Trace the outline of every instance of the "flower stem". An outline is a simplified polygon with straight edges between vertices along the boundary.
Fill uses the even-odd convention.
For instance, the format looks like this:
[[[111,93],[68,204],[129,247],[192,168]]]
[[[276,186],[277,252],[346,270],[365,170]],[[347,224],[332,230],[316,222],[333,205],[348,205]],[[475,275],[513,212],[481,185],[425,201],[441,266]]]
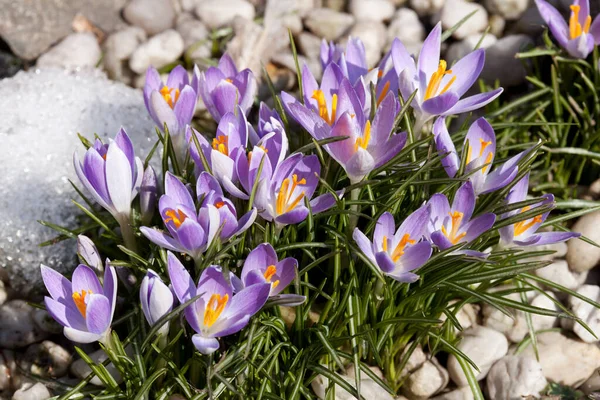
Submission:
[[[136,240],[129,216],[125,216],[118,219],[122,237],[126,248],[130,250],[137,253],[137,245]]]
[[[354,229],[357,225],[358,220],[359,216],[355,214],[350,214],[349,220],[348,231],[351,235]],[[353,202],[358,200],[360,194],[361,188],[355,188],[351,191],[350,196],[350,198]],[[350,208],[351,211],[358,213],[360,210],[360,208],[358,204],[352,204]]]

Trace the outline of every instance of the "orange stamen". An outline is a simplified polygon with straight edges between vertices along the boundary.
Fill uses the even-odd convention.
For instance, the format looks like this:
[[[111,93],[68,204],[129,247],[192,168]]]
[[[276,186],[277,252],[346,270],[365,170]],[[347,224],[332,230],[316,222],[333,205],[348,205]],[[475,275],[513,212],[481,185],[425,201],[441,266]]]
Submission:
[[[83,317],[86,318],[86,315],[87,307],[85,299],[88,294],[92,294],[92,290],[82,290],[80,293],[78,292],[72,294],[72,298],[77,308]]]
[[[329,113],[326,101],[325,96],[322,90],[315,90],[313,93],[312,98],[317,101],[319,115],[328,125],[332,125],[335,121],[336,117],[337,105],[337,94],[332,95],[332,100],[331,115]]]
[[[223,296],[222,298],[220,294],[212,294],[206,306],[204,313],[204,325],[207,327],[211,327],[216,321],[223,311],[229,299],[228,293]]]
[[[180,93],[179,89],[176,89],[172,89],[167,86],[163,86],[160,90],[160,93],[169,106],[173,109],[179,97]],[[173,97],[172,93],[173,90],[174,90],[174,95]]]
[[[466,234],[465,232],[458,234],[458,231],[460,227],[464,214],[460,212],[457,211],[449,213],[451,220],[451,229],[449,234],[444,226],[441,227],[442,232],[449,240],[453,245],[457,244]]]
[[[531,219],[518,222],[514,224],[514,236],[519,236],[537,223],[541,223],[542,221],[542,217],[543,216],[539,215]],[[520,214],[521,213],[525,212],[532,208],[529,206],[527,206],[520,210]]]
[[[579,5],[571,5],[570,8],[572,12],[569,21],[569,29],[570,39],[575,39],[579,37],[584,33],[589,33],[590,28],[592,19],[590,15],[587,16],[584,26],[582,27],[579,21],[579,15],[581,8]]]
[[[165,212],[165,214],[167,218],[164,219],[165,224],[171,221],[173,221],[174,225],[175,225],[176,229],[178,229],[188,216],[182,211],[180,210],[174,210],[170,209]]]
[[[228,155],[229,155],[228,150],[228,137],[226,136],[219,136],[215,138],[214,137],[212,144],[213,149],[217,150],[223,154]]]
[[[272,287],[273,289],[277,287],[278,286],[280,282],[279,280],[275,280],[274,282],[270,282],[272,281],[272,277],[276,274],[277,270],[275,265],[272,265],[268,266],[264,274],[265,280],[266,278],[266,282],[271,283],[272,283]]]
[[[377,99],[376,104],[378,107],[385,97],[385,96],[389,90],[390,86],[390,81],[387,81],[384,85],[380,94]]]
[[[427,100],[433,97],[443,94],[448,91],[457,78],[454,75],[450,80],[444,87],[441,91],[438,91],[444,76],[450,74],[452,74],[452,70],[446,70],[447,66],[447,62],[444,60],[440,60],[439,65],[437,71],[433,73],[427,86],[424,99]]]
[[[293,183],[290,189],[290,178],[285,178],[282,183],[276,200],[276,210],[279,215],[284,214],[294,209],[300,201],[304,198],[305,192],[303,191],[290,203],[291,198],[295,190],[298,186],[306,185],[306,179],[304,178],[298,180],[298,176],[294,173],[292,176]]]
[[[215,203],[215,207],[218,209],[219,209],[225,205],[225,202],[221,201],[219,201]]]
[[[404,253],[404,249],[407,244],[411,244],[411,245],[415,243],[415,240],[411,240],[409,234],[404,234],[402,238],[399,243],[398,243],[391,256],[393,261],[397,262]]]
[[[370,139],[371,128],[371,124],[369,120],[367,120],[364,130],[364,135],[362,138],[360,137],[356,139],[354,149],[355,152],[358,151],[358,148],[361,147],[366,150]]]

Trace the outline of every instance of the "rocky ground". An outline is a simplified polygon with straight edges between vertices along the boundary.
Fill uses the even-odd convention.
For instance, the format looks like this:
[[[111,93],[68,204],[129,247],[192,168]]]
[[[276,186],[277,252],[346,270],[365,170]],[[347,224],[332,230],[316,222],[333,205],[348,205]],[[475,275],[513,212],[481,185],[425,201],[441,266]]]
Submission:
[[[65,272],[74,266],[75,243],[70,240],[49,248],[37,244],[52,239],[56,234],[36,221],[43,220],[74,227],[80,214],[71,202],[72,154],[77,147],[77,133],[111,137],[123,124],[142,155],[152,147],[153,124],[147,116],[138,87],[142,86],[147,66],[167,69],[175,64],[208,66],[214,53],[226,48],[238,65],[260,71],[262,62],[279,89],[291,89],[296,83],[292,54],[289,46],[288,29],[292,32],[302,58],[317,75],[320,71],[319,50],[321,39],[343,41],[350,35],[362,38],[370,65],[375,65],[396,36],[412,51],[417,51],[431,26],[440,20],[446,30],[472,11],[478,10],[445,44],[446,59],[454,61],[473,49],[490,26],[480,45],[487,48],[487,61],[482,78],[521,91],[527,69],[513,55],[539,42],[543,24],[530,0],[485,0],[480,3],[455,0],[255,0],[35,0],[27,2],[0,1],[4,15],[0,20],[0,77],[17,76],[0,81],[0,147],[5,155],[0,158],[0,285],[0,399],[46,399],[62,385],[70,385],[90,372],[81,360],[73,362],[75,351],[46,313],[27,304],[23,299],[40,299],[39,262],[43,262]],[[525,315],[515,311],[513,319],[492,308],[466,305],[457,316],[465,330],[459,348],[481,367],[476,376],[490,399],[513,399],[536,394],[552,381],[589,393],[600,390],[600,349],[598,339],[568,319],[532,316],[533,328],[546,331],[538,336],[539,362],[527,341],[528,327]],[[464,374],[454,357],[438,360],[417,348],[403,372],[407,378],[402,392],[408,399],[472,399]],[[600,303],[597,266],[600,261],[600,249],[578,240],[552,247],[551,264],[535,273]],[[543,286],[544,292],[527,299],[534,306],[556,310],[560,305],[571,310],[600,337],[600,311],[577,298]],[[572,229],[599,243],[600,211],[581,218]],[[364,398],[376,400],[392,398],[367,377],[361,383]],[[317,378],[312,388],[321,397],[328,382]],[[589,198],[600,198],[600,183],[590,186]],[[337,389],[337,399],[352,398],[341,389]],[[571,2],[559,0],[557,5],[566,10]],[[344,378],[352,383],[354,374],[350,369]],[[262,88],[262,97],[269,97],[267,89]]]

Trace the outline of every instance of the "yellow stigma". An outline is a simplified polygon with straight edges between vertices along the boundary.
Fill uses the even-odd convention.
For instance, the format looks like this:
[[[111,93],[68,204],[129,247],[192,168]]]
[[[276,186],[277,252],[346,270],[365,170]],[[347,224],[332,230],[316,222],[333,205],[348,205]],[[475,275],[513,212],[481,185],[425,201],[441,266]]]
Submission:
[[[316,100],[318,105],[318,109],[319,115],[327,124],[331,126],[335,121],[336,117],[337,103],[337,94],[332,95],[331,115],[329,113],[326,101],[325,96],[322,90],[315,90],[313,93],[312,98]]]
[[[303,191],[292,201],[290,202],[292,196],[297,186],[306,185],[306,179],[303,178],[299,180],[297,175],[293,173],[292,178],[293,182],[290,188],[290,178],[285,178],[282,183],[277,196],[276,203],[276,210],[278,215],[284,214],[294,209],[297,205],[305,196],[305,192]]]
[[[92,290],[82,290],[81,292],[77,292],[72,294],[72,298],[77,308],[83,317],[86,318],[86,315],[87,307],[85,299],[88,294],[92,294]]]
[[[479,156],[477,157],[482,157],[485,150],[492,142],[490,141],[485,141],[484,139],[480,138],[480,147]],[[469,163],[474,160],[471,159],[472,153],[472,147],[469,143],[467,151],[467,163]],[[494,153],[490,152],[487,156],[484,164],[489,164],[492,160]],[[489,165],[485,165],[481,170],[482,174],[483,173],[489,168]]]
[[[233,83],[233,80],[230,78],[226,78],[225,81],[229,83]]]
[[[514,224],[514,236],[519,236],[537,223],[541,223],[542,221],[542,217],[543,216],[539,215],[531,219],[518,222]],[[525,212],[532,208],[530,206],[526,206],[520,210],[520,214],[521,213]]]
[[[365,123],[364,134],[362,138],[360,137],[356,139],[354,149],[355,152],[358,151],[358,148],[361,147],[366,150],[370,139],[371,128],[371,124],[369,120]]]
[[[569,27],[570,39],[575,39],[579,37],[584,33],[588,33],[591,25],[592,19],[590,15],[587,16],[584,26],[582,27],[579,21],[579,17],[580,7],[579,5],[571,5],[570,8],[572,12],[569,21]]]
[[[424,99],[427,100],[431,98],[445,93],[449,89],[456,79],[456,76],[453,76],[450,80],[444,87],[441,91],[438,91],[444,76],[450,74],[452,74],[452,70],[446,70],[447,64],[445,60],[440,60],[439,65],[437,71],[433,73],[427,86]]]
[[[272,287],[273,289],[277,287],[279,285],[280,281],[276,279],[273,283],[272,280],[273,276],[276,274],[277,270],[275,265],[271,265],[269,266],[268,266],[263,276],[268,283],[272,283]]]
[[[459,234],[458,233],[464,214],[460,212],[457,211],[449,213],[451,220],[451,229],[449,234],[444,226],[441,227],[442,232],[454,246],[456,244],[467,234],[463,232]]]
[[[174,89],[168,87],[168,86],[164,86],[160,89],[160,93],[169,106],[173,109],[179,97],[180,93],[179,89]],[[172,94],[173,89],[174,91],[174,97]]]
[[[411,240],[409,233],[404,234],[402,238],[392,253],[391,257],[394,262],[397,262],[404,253],[404,249],[407,244],[414,244],[416,240]],[[388,237],[384,236],[382,245],[383,251],[387,252],[388,248],[387,242],[387,238]]]
[[[214,138],[212,142],[212,145],[213,149],[217,150],[223,154],[228,155],[229,155],[228,150],[228,137],[226,136],[219,136],[215,138]]]
[[[219,294],[212,294],[205,308],[204,314],[204,318],[203,322],[205,327],[211,327],[216,321],[219,317],[223,311],[229,299],[228,293],[223,296],[223,297]]]
[[[166,218],[164,220],[165,224],[172,221],[177,229],[178,229],[185,220],[187,216],[184,212],[178,209],[179,210],[168,209],[165,213]]]

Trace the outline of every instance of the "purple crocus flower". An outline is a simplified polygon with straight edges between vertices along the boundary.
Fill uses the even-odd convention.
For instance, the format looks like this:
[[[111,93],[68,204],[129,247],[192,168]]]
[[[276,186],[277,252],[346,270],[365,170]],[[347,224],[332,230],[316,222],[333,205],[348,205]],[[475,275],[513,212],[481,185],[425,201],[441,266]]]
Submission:
[[[400,282],[411,283],[419,279],[417,274],[410,272],[424,265],[433,253],[430,243],[423,239],[430,216],[429,206],[424,205],[407,217],[396,231],[393,215],[386,212],[379,218],[374,231],[372,242],[356,227],[352,236],[363,253],[387,275]]]
[[[199,295],[199,299],[184,309],[184,316],[196,333],[192,338],[193,345],[203,354],[211,354],[220,348],[218,338],[236,333],[245,327],[248,323],[250,318],[259,311],[268,299],[272,284],[266,282],[252,285],[241,290],[234,295],[231,285],[224,276],[220,267],[211,265],[202,272],[197,286],[176,256],[168,252],[168,270],[174,291],[181,304]]]
[[[98,140],[86,152],[82,163],[75,151],[73,158],[74,167],[78,177],[84,186],[99,204],[113,215],[113,216],[122,226],[129,223],[131,211],[131,202],[138,192],[142,180],[143,170],[143,164],[139,158],[135,157],[132,142],[123,128],[107,146]]]
[[[203,154],[213,174],[222,185],[227,188],[234,187],[237,182],[237,178],[235,165],[235,161],[239,154],[245,154],[248,141],[248,125],[245,115],[238,106],[236,113],[231,112],[224,115],[221,119],[218,125],[216,135],[210,144],[206,138],[189,126],[186,135],[188,142],[193,140],[192,134],[196,136]],[[203,170],[204,166],[200,155],[196,146],[191,142],[190,153],[199,170]]]
[[[404,146],[407,136],[405,132],[391,135],[395,117],[399,109],[399,105],[392,93],[388,93],[378,107],[372,123],[365,115],[357,95],[347,79],[343,78],[339,86],[338,95],[343,100],[337,110],[340,114],[331,126],[320,115],[297,102],[286,103],[291,115],[316,139],[321,140],[334,137],[349,137],[342,140],[324,145],[327,151],[345,170],[351,182],[355,183],[363,179],[366,174],[388,161],[400,151]]]
[[[466,160],[465,172],[472,184],[476,195],[492,192],[504,187],[513,181],[518,172],[518,164],[521,159],[528,154],[529,150],[524,151],[511,158],[490,172],[496,151],[496,137],[492,127],[483,116],[472,123],[465,138]],[[435,123],[433,129],[436,145],[439,154],[443,157],[442,164],[450,178],[455,177],[461,163],[445,124],[445,118],[441,117]]]
[[[472,215],[475,207],[475,193],[473,189],[472,183],[468,181],[461,186],[457,191],[451,207],[446,196],[440,193],[434,194],[428,202],[430,209],[430,218],[428,226],[428,232],[433,242],[440,250],[444,250],[460,243],[470,243],[492,227],[497,217],[492,213],[488,213],[480,215],[472,219]],[[464,254],[481,257],[486,257],[485,253],[469,250],[461,250],[460,252]]]
[[[148,67],[143,93],[146,107],[151,117],[159,129],[163,132],[166,123],[178,160],[183,161],[187,148],[184,140],[185,128],[192,120],[196,107],[199,91],[199,78],[200,74],[197,66],[194,67],[191,83],[188,74],[184,67],[178,65],[169,74],[166,85],[162,80],[157,70],[152,67]]]
[[[140,211],[142,218],[142,224],[147,226],[151,221],[156,207],[158,187],[156,174],[152,166],[148,166],[144,172],[140,188]]]
[[[323,39],[321,46],[320,57],[323,71],[332,63],[337,64],[341,69],[345,77],[347,77],[353,85],[368,73],[368,67],[365,49],[363,42],[358,38],[354,38],[350,37],[347,42],[345,51],[338,45],[331,42],[329,44]]]
[[[262,243],[252,250],[246,259],[241,274],[241,279],[235,279],[238,277],[233,276],[232,283],[236,292],[246,287],[256,284],[270,283],[271,287],[269,297],[280,300],[279,304],[284,304],[288,306],[292,306],[302,304],[305,300],[305,296],[290,294],[280,294],[293,280],[297,274],[297,267],[298,263],[295,258],[289,257],[279,261],[276,253],[273,247],[267,243]]]
[[[473,51],[460,60],[449,70],[446,60],[440,60],[441,30],[441,23],[438,23],[425,40],[416,65],[406,49],[399,40],[394,41],[391,52],[394,65],[396,72],[399,76],[399,85],[402,95],[406,99],[418,88],[418,92],[412,104],[417,117],[417,131],[426,122],[435,116],[444,116],[463,113],[478,109],[491,102],[501,94],[502,88],[486,93],[482,93],[461,99],[477,80],[483,68],[485,60],[485,53],[483,49]]]
[[[149,268],[146,275],[143,279],[140,288],[140,300],[143,313],[150,326],[154,326],[159,319],[171,311],[175,302],[172,291],[162,280],[157,273]],[[169,330],[169,324],[165,323],[159,330],[159,333],[166,336]]]
[[[70,340],[79,343],[88,343],[107,340],[114,312],[117,292],[117,283],[115,269],[109,265],[107,260],[103,286],[99,281],[94,270],[84,264],[80,265],[74,270],[71,282],[59,273],[45,265],[41,265],[42,278],[50,296],[44,299],[47,311],[52,317],[64,327],[63,331],[65,336]]]
[[[97,274],[101,274],[104,270],[104,267],[98,251],[93,241],[87,237],[82,235],[78,235],[77,240],[77,253],[84,264],[90,267],[95,270]]]
[[[168,233],[153,228],[141,227],[141,232],[151,241],[161,247],[174,251],[189,254],[193,259],[198,259],[201,255],[212,242],[222,225],[221,239],[227,239],[244,231],[253,223],[256,215],[256,210],[252,210],[238,221],[233,206],[229,203],[219,200],[210,205],[207,199],[203,207],[196,213],[196,208],[189,190],[182,182],[168,171],[165,177],[165,194],[159,199],[159,211],[165,225],[168,229]],[[204,194],[204,180],[198,179],[199,193]],[[210,199],[216,199],[215,194],[208,193]],[[222,216],[228,217],[231,221],[222,221]],[[229,229],[232,222],[236,225],[235,229]],[[227,208],[221,212],[222,206]]]
[[[304,220],[308,215],[309,211],[305,204],[305,199],[311,200],[319,181],[320,165],[316,155],[305,156],[297,152],[289,157],[277,166],[270,181],[259,184],[255,199],[255,204],[259,210],[259,214],[268,221],[275,221],[280,229],[285,225],[298,223]],[[312,213],[316,214],[332,207],[335,203],[335,197],[328,192],[310,201]]]
[[[579,237],[580,233],[566,232],[537,232],[538,228],[548,218],[549,210],[532,218],[503,227],[499,229],[501,239],[501,243],[505,248],[512,245],[523,246],[542,245],[562,242],[574,238]],[[512,204],[526,200],[528,190],[529,178],[529,173],[511,188],[506,200],[507,204]],[[536,204],[524,207],[518,210],[511,211],[502,215],[503,219],[511,217],[530,210],[550,204],[554,206],[554,196],[551,194],[545,194],[541,202]]]
[[[210,67],[207,71],[200,74],[200,93],[207,109],[215,120],[219,122],[223,116],[230,112],[234,112],[235,108],[239,106],[244,114],[247,115],[253,103],[257,90],[257,84],[252,72],[248,69],[239,72],[229,54],[224,54],[220,59],[217,67]]]
[[[570,7],[571,11],[568,24],[560,13],[554,7],[544,0],[535,0],[538,9],[540,14],[548,26],[554,37],[558,42],[572,57],[585,59],[593,50],[595,45],[600,44],[600,17],[597,16],[593,22],[590,13],[589,0],[575,0]]]

